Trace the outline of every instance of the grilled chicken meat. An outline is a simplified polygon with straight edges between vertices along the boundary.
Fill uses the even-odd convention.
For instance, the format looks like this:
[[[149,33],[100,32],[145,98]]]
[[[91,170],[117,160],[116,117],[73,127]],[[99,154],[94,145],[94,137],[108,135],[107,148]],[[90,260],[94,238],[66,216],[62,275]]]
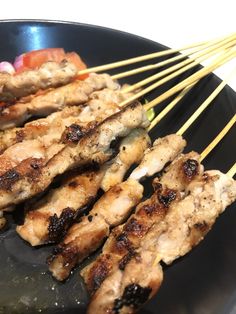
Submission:
[[[98,200],[90,212],[88,216],[84,216],[79,223],[74,224],[69,231],[62,243],[56,248],[55,255],[50,258],[49,263],[49,269],[53,274],[54,277],[59,280],[63,280],[68,277],[72,268],[90,254],[98,248],[109,234],[109,229],[124,221],[132,208],[140,201],[143,195],[143,186],[134,180],[130,179],[113,187]]]
[[[135,212],[124,225],[113,229],[103,248],[102,254],[93,262],[86,267],[82,272],[82,276],[84,277],[88,290],[92,294],[98,289],[101,284],[117,265],[122,269],[125,265],[132,257],[137,247],[139,247],[141,240],[147,233],[151,229],[154,224],[163,220],[169,208],[170,204],[184,195],[183,190],[170,189],[161,182],[167,182],[166,178],[174,174],[179,173],[179,176],[173,176],[175,181],[181,181],[186,190],[191,181],[203,171],[203,167],[199,163],[200,156],[196,153],[192,152],[186,155],[182,155],[174,165],[169,167],[168,172],[164,173],[160,180],[154,180],[154,186],[155,192],[150,198],[138,205]],[[186,168],[190,160],[195,164],[195,171],[192,171],[192,177],[186,174]]]
[[[19,140],[20,142],[14,144],[4,151],[2,155],[0,155],[0,176],[14,167],[27,158],[42,158],[46,162],[62,149],[70,138],[74,139],[81,134],[87,132],[97,124],[116,112],[120,111],[119,104],[111,103],[109,99],[113,95],[121,94],[121,91],[104,90],[101,95],[97,91],[96,100],[92,99],[83,109],[76,107],[65,108],[60,112],[54,113],[44,119],[37,120],[29,123],[23,128],[18,128],[18,130],[6,130],[5,143],[2,140],[2,147],[7,144]],[[106,93],[110,96],[105,99]],[[12,132],[14,134],[12,138],[11,137]],[[126,95],[122,95],[122,97],[126,97]]]
[[[149,124],[145,111],[140,103],[136,102],[126,107],[119,112],[109,117],[88,133],[81,137],[76,133],[76,138],[69,136],[67,145],[51,159],[46,164],[42,158],[30,158],[23,161],[17,166],[0,176],[0,209],[18,203],[31,197],[45,190],[57,175],[61,174],[70,169],[88,164],[102,164],[112,158],[115,152],[111,145],[113,141],[119,138],[127,136],[133,129],[140,127],[146,128]]]
[[[82,106],[72,106],[66,107],[60,111],[52,113],[48,117],[39,119],[28,123],[23,127],[10,129],[4,131],[0,133],[0,151],[2,152],[9,147],[17,143],[27,140],[37,139],[46,136],[46,145],[48,146],[56,140],[59,140],[64,129],[70,125],[77,122],[83,125],[90,123],[91,127],[95,122],[97,123],[103,120],[107,117],[120,110],[119,102],[131,96],[131,93],[122,93],[121,90],[112,90],[107,88],[97,92],[92,93],[89,101]]]
[[[26,215],[25,220],[23,225],[17,226],[16,230],[21,237],[33,246],[59,241],[65,234],[66,231],[80,211],[85,206],[94,199],[100,186],[101,181],[104,174],[104,171],[89,171],[82,174],[72,175],[63,182],[61,187],[52,190],[44,197],[30,207]]]
[[[45,143],[48,147],[56,139],[60,139],[61,135],[65,128],[75,122],[78,118],[83,109],[82,107],[74,106],[62,109],[62,111],[53,113],[46,118],[39,119],[27,123],[24,127],[20,127],[7,130],[0,132],[0,152],[2,153],[9,147],[17,143],[20,143],[27,140],[31,140],[38,139],[44,136],[47,136],[47,142]]]
[[[36,96],[29,102],[19,102],[15,104],[3,105],[0,109],[0,129],[3,130],[17,126],[21,125],[31,117],[43,117],[48,115],[53,112],[60,110],[67,106],[79,105],[88,101],[90,96],[94,91],[102,89],[106,87],[113,90],[117,90],[120,86],[114,82],[108,74],[91,74],[86,80],[82,81],[77,80],[69,84],[50,91],[45,94]]]
[[[95,220],[89,225],[91,226],[92,224],[94,237],[92,238],[88,236],[84,224],[84,220],[88,224],[86,216],[81,223],[75,225],[70,229],[68,234],[58,248],[51,260],[50,269],[55,277],[59,280],[64,280],[69,274],[71,269],[79,262],[86,257],[93,251],[97,249],[104,239],[109,233],[107,224],[103,224],[103,229],[101,222],[100,224]],[[120,203],[119,210],[124,220],[130,213],[131,207],[129,203],[125,204],[123,200],[124,195],[123,188],[121,190],[121,186],[125,185],[126,190],[125,193],[128,193],[129,197],[133,196],[136,200],[136,190],[134,189],[136,180],[130,179],[122,183],[116,185],[103,195],[103,203],[107,199],[110,204],[110,208],[109,212],[104,213],[104,217],[109,220],[109,215],[113,215],[113,226],[121,223],[121,218],[116,216],[116,208],[113,210],[113,205],[110,201],[110,194],[115,190],[117,197],[115,200],[115,204]],[[127,165],[132,165],[132,160],[131,156],[135,157],[133,152],[141,150],[135,140],[131,146],[129,139],[122,142],[126,141],[126,145],[128,149],[128,155],[123,154],[123,150],[121,150],[116,160],[128,160],[125,164],[125,169],[127,170]],[[111,181],[108,180],[111,172],[107,171],[105,177],[107,173],[106,184],[117,182],[117,178],[121,181],[124,175],[123,167],[121,167],[121,177],[119,172],[115,178],[112,173]],[[129,134],[130,140],[135,135],[137,140],[140,135],[137,131]],[[97,207],[95,206],[103,214],[103,207],[101,206]],[[184,147],[186,141],[182,141],[182,150]],[[141,145],[143,155],[142,141],[139,140],[139,145]],[[177,155],[180,150],[179,146],[175,153]],[[92,216],[93,209],[89,216]],[[136,145],[136,149],[131,148]],[[120,190],[120,195],[116,192]],[[120,206],[123,204],[122,211]],[[137,191],[139,185],[137,182]],[[104,232],[101,232],[101,228]],[[123,147],[122,143],[121,147]],[[174,154],[173,150],[172,154]]]
[[[108,162],[106,166],[106,171],[101,184],[101,188],[105,191],[107,191],[113,186],[123,181],[123,179],[126,173],[129,169],[134,163],[138,164],[142,160],[144,152],[150,145],[150,139],[146,131],[142,129],[136,129],[131,132],[121,143],[119,150],[119,154],[111,161],[111,163]]]
[[[69,208],[73,211],[74,216],[76,216],[77,210],[84,206],[96,195],[97,191],[100,187],[105,173],[106,177],[106,183],[111,187],[117,183],[121,183],[125,174],[123,170],[125,167],[139,161],[140,157],[144,150],[149,145],[150,141],[146,131],[142,129],[135,129],[126,137],[120,142],[120,150],[116,157],[101,167],[100,171],[89,173],[71,175],[70,179],[61,183],[60,187],[52,190],[42,199],[33,204],[30,201],[30,210],[25,217],[24,224],[17,227],[17,231],[20,236],[34,246],[43,244],[49,242],[57,242],[62,238],[60,237],[50,236],[49,231],[50,227],[49,227],[51,219],[61,221],[64,216],[63,210]],[[115,171],[117,180],[114,180],[114,172],[109,169],[112,168],[112,162],[116,162],[117,160],[121,161],[120,166],[120,171]],[[140,152],[126,157],[123,152],[123,147]],[[70,225],[68,222],[65,226],[60,222],[60,231],[62,237],[61,229],[63,229],[63,234]],[[71,223],[73,220],[73,216],[70,221]],[[109,174],[111,173],[110,178],[109,180]]]
[[[134,313],[149,299],[153,297],[158,290],[161,284],[163,275],[159,262],[162,260],[168,264],[172,262],[177,258],[186,254],[203,239],[214,223],[216,219],[225,209],[229,205],[236,200],[236,182],[219,171],[207,171],[201,176],[196,177],[189,185],[189,194],[183,199],[171,205],[167,214],[162,222],[155,224],[142,241],[140,247],[135,253],[135,257],[130,260],[126,265],[123,271],[117,268],[113,272],[102,285],[93,298],[88,310],[88,314],[93,313],[95,309],[97,314],[108,313],[129,314]],[[144,271],[148,269],[148,273]]]
[[[179,257],[184,255],[200,242],[212,227],[216,219],[225,209],[228,206],[236,200],[236,181],[230,178],[226,175],[216,170],[207,171],[201,176],[192,181],[188,188],[190,195],[185,198],[170,211],[166,217],[164,223],[165,227],[158,239],[157,243],[158,249],[158,254],[163,261],[167,264],[169,264]]]
[[[158,139],[154,141],[153,146],[145,152],[145,155],[142,161],[138,167],[134,169],[134,170],[130,176],[130,178],[138,180],[143,177],[147,176],[151,176],[155,173],[161,171],[164,167],[166,163],[172,161],[178,154],[182,152],[183,149],[186,145],[186,141],[180,136],[175,134],[171,134],[166,136],[162,138],[158,138]]]
[[[67,84],[73,80],[76,76],[78,72],[77,68],[74,64],[64,60],[59,63],[50,61],[43,64],[42,66],[35,70],[28,70],[16,75],[12,75],[5,73],[0,73],[0,101],[11,101],[19,98],[25,96],[36,93],[40,89],[44,90],[50,87],[56,87]]]

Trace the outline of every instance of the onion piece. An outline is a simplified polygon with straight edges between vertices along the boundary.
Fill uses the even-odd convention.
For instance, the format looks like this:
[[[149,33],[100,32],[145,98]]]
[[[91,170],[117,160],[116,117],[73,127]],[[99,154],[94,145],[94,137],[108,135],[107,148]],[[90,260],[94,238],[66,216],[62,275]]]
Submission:
[[[23,58],[25,54],[22,54],[16,57],[14,62],[13,65],[16,71],[23,66]]]
[[[4,62],[0,62],[0,72],[6,72],[10,74],[14,74],[15,72],[15,70],[12,64],[6,61],[2,61]]]

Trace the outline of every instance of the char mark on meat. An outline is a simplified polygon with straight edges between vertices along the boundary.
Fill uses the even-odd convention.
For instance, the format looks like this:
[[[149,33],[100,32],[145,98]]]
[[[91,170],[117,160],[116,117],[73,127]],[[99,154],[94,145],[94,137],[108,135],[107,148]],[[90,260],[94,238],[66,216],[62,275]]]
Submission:
[[[49,218],[48,235],[48,239],[49,243],[59,242],[64,236],[66,232],[72,223],[74,219],[75,212],[73,209],[69,208],[65,208],[59,217],[55,214]]]

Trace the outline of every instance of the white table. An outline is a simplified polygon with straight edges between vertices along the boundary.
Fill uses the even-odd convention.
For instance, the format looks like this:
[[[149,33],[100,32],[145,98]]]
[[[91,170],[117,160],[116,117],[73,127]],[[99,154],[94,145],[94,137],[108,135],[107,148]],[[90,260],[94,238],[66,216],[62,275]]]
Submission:
[[[112,0],[69,0],[65,1],[59,0],[43,0],[39,1],[31,0],[7,0],[1,2],[0,15],[0,19],[44,19],[72,21],[81,22],[109,27],[133,33],[156,41],[168,46],[177,48],[189,43],[201,41],[226,35],[236,31],[235,14],[235,5],[234,0],[215,1],[209,0],[202,0],[194,1],[188,0],[171,1],[166,0],[162,1],[158,0],[122,0],[118,1]],[[232,68],[236,66],[236,59],[227,64],[214,72],[223,79]],[[229,85],[236,90],[236,77],[230,81]]]

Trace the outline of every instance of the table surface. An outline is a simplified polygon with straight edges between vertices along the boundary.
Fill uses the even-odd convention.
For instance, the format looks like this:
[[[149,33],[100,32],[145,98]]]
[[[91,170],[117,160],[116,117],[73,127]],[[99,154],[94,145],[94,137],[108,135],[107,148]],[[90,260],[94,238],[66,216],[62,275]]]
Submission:
[[[235,5],[234,0],[214,1],[200,0],[196,1],[186,0],[173,1],[167,0],[163,1],[153,0],[140,1],[128,0],[113,1],[109,0],[88,0],[84,1],[76,0],[59,1],[53,0],[49,1],[41,0],[40,4],[31,0],[23,0],[19,1],[11,0],[6,0],[1,6],[0,15],[0,19],[42,19],[72,21],[99,25],[121,30],[142,36],[158,42],[170,47],[177,48],[195,42],[207,40],[215,38],[235,32]],[[236,69],[236,58],[227,64],[216,70],[215,73],[224,80],[229,72],[234,68]],[[236,91],[236,75],[229,81],[229,85]]]

